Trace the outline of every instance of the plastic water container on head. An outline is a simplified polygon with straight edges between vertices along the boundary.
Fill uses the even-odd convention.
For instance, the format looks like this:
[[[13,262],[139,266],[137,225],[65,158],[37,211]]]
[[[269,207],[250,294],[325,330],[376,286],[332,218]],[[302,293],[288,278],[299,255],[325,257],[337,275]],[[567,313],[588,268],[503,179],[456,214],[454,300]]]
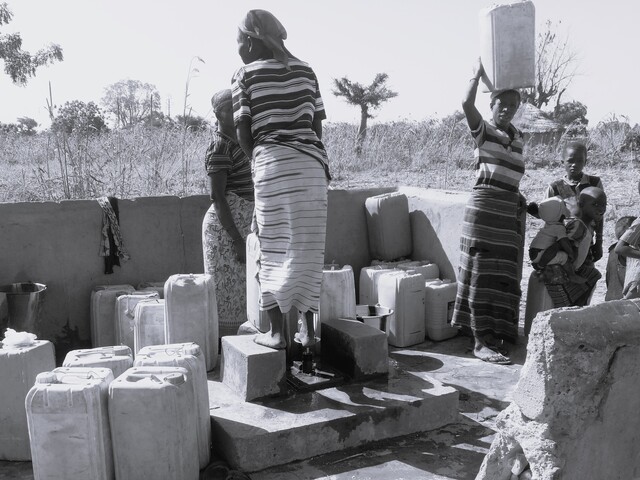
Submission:
[[[407,271],[409,270],[413,270],[417,273],[421,274],[425,280],[432,279],[438,279],[440,274],[438,265],[427,260],[423,260],[421,261],[411,261],[399,264],[397,268]]]
[[[151,345],[161,345],[166,343],[165,320],[165,299],[151,299],[139,302],[136,306],[134,312],[134,352],[137,354],[141,348]]]
[[[193,342],[199,345],[204,355],[208,372],[216,366],[218,359],[218,340],[219,336],[215,281],[213,275],[203,274],[178,274],[170,276],[165,285],[165,326],[167,343],[180,343]]]
[[[198,345],[194,343],[184,343],[180,344],[156,345],[145,347],[138,352],[135,362],[135,366],[140,367],[153,366],[168,367],[181,367],[188,370],[191,380],[197,405],[197,430],[200,464],[201,469],[207,466],[210,459],[211,437],[211,420],[209,410],[209,400],[206,367],[204,358]]]
[[[456,327],[451,326],[451,322],[454,308],[457,290],[457,284],[453,283],[449,280],[437,280],[425,282],[425,326],[428,339],[436,341],[441,341],[456,336],[459,331]]]
[[[407,196],[401,193],[395,192],[366,198],[365,203],[365,209],[370,253],[372,258],[387,261],[392,261],[402,257],[410,257],[412,250],[412,243],[410,217]]]
[[[30,345],[18,346],[7,343],[6,336],[0,347],[0,460],[17,461],[26,461],[31,459],[28,428],[25,407],[25,398],[39,373],[55,369],[55,361],[54,348],[51,342],[43,340],[31,340]]]
[[[140,301],[160,298],[157,292],[141,292],[135,291],[130,294],[118,296],[116,300],[115,317],[115,345],[125,345],[134,351],[134,335],[135,313],[135,307]]]
[[[115,477],[119,480],[162,479],[199,480],[199,454],[197,436],[197,409],[189,374],[186,369],[177,367],[133,367],[112,382],[109,387],[109,415],[112,437]]]
[[[412,271],[396,271],[382,274],[378,283],[378,304],[391,309],[395,312],[388,317],[389,329],[388,343],[393,346],[404,347],[422,343],[425,339],[424,300],[425,296],[424,279],[421,275]]]
[[[122,285],[107,285],[95,286],[91,294],[90,307],[90,319],[91,341],[93,347],[108,346],[116,345],[115,336],[115,317],[116,297],[129,294],[135,291],[134,287],[127,284]]]
[[[269,319],[265,311],[260,311],[259,305],[260,293],[260,285],[257,277],[258,273],[260,256],[260,247],[259,240],[256,234],[252,233],[247,236],[246,245],[246,290],[247,312],[247,317],[250,323],[258,330],[263,333],[269,331],[270,327]]]
[[[340,318],[356,318],[356,296],[354,275],[352,267],[348,264],[341,267],[337,265],[324,265],[322,273],[322,281],[320,295],[318,322],[315,326],[315,336],[321,336],[321,324],[329,320],[334,320]]]
[[[88,479],[109,480],[114,479],[114,472],[107,402],[109,385],[113,379],[113,373],[108,369],[62,368],[38,374],[34,385],[27,394],[25,404],[27,414],[34,475],[35,480],[84,480]]]
[[[535,60],[536,56],[535,35],[535,8],[532,1],[521,1],[507,4],[493,6],[480,11],[480,32],[481,58],[485,73],[483,80],[487,87],[487,91],[533,87],[535,83]]]
[[[391,268],[381,265],[377,265],[375,266],[363,267],[360,272],[359,283],[359,304],[368,305],[375,305],[378,301],[378,282],[381,275],[385,273],[401,270],[391,267]]]
[[[79,349],[68,352],[63,362],[63,367],[103,368],[111,369],[115,378],[117,377],[133,366],[133,357],[131,349],[128,346],[122,345],[117,346],[101,347],[90,349]]]

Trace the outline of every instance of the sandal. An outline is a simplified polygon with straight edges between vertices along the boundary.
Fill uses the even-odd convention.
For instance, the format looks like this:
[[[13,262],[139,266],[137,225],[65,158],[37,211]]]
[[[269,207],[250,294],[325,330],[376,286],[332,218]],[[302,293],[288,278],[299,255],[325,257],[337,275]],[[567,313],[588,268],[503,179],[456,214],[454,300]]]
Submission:
[[[496,352],[494,355],[490,355],[483,357],[476,357],[485,362],[500,365],[509,365],[512,363],[509,358],[500,353]]]

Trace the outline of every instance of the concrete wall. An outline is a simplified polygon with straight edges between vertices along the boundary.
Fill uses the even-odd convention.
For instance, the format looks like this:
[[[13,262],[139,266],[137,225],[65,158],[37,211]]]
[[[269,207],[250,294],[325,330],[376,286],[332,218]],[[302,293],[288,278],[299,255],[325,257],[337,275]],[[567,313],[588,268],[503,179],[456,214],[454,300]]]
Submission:
[[[53,340],[62,349],[87,345],[89,337],[89,302],[91,289],[97,285],[114,284],[130,284],[134,286],[141,282],[160,282],[177,273],[201,273],[203,269],[201,238],[201,221],[210,204],[208,196],[181,197],[154,197],[119,201],[120,223],[125,245],[132,257],[109,275],[104,274],[104,259],[98,255],[101,236],[102,212],[96,200],[76,200],[59,202],[0,204],[0,285],[30,281],[47,284],[47,289],[35,333],[41,338]],[[409,198],[415,259],[430,259],[438,263],[444,276],[455,278],[454,272],[457,264],[460,226],[466,195],[402,188]],[[396,190],[392,188],[352,190],[329,190],[326,261],[352,265],[356,278],[356,289],[360,269],[370,263],[364,202],[367,197]]]

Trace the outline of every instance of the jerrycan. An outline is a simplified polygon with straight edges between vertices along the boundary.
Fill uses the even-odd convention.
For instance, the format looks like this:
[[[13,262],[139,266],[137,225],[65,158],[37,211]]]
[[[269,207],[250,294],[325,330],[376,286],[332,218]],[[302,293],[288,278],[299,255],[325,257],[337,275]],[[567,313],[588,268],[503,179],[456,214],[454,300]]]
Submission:
[[[142,292],[136,291],[129,294],[117,297],[115,311],[115,345],[127,345],[131,350],[134,350],[134,335],[135,307],[140,301],[154,299],[159,299],[158,293],[154,291],[146,291]]]
[[[354,276],[352,267],[349,265],[340,266],[332,264],[323,266],[319,308],[318,323],[315,328],[317,337],[321,335],[321,324],[329,320],[341,318],[356,318],[356,297]]]
[[[55,368],[54,346],[51,342],[44,340],[34,340],[32,344],[23,346],[11,346],[3,342],[0,351],[0,460],[17,461],[25,461],[31,459],[28,428],[25,407],[25,398],[39,373],[49,371]]]
[[[440,272],[437,264],[433,263],[428,260],[422,260],[420,261],[411,261],[399,264],[397,268],[407,271],[409,270],[413,270],[417,273],[421,274],[425,280],[434,279],[439,279]]]
[[[134,310],[134,351],[136,355],[142,348],[152,345],[161,345],[166,343],[165,320],[165,299],[150,299],[138,302]]]
[[[386,273],[401,270],[383,265],[373,265],[375,266],[363,267],[360,272],[359,283],[359,304],[364,305],[374,305],[378,303],[378,283],[381,276]]]
[[[115,336],[115,314],[116,300],[118,296],[129,294],[135,291],[133,286],[126,284],[120,285],[105,285],[95,286],[91,294],[90,307],[90,319],[91,341],[93,347],[108,346],[116,345]]]
[[[111,370],[104,368],[87,369],[83,368],[67,368],[63,367],[39,374],[25,401],[30,439],[34,476],[35,480],[84,480],[88,479],[105,480],[113,479],[113,461],[107,403],[109,385],[114,378]]]
[[[393,192],[366,198],[365,203],[365,210],[369,244],[370,257],[385,261],[392,261],[402,257],[410,257],[412,250],[412,241],[409,209],[407,196],[398,192]]]
[[[73,350],[67,353],[62,365],[63,367],[104,368],[108,368],[113,372],[114,378],[120,375],[129,368],[133,366],[133,357],[131,349],[124,345],[116,345],[118,346],[101,347],[90,349],[83,349]]]
[[[425,281],[425,327],[428,338],[435,341],[441,341],[456,336],[458,332],[457,328],[451,326],[451,322],[454,308],[457,290],[457,284],[447,280]]]
[[[404,347],[422,343],[425,338],[425,312],[424,301],[425,295],[424,278],[414,271],[395,271],[383,274],[380,278],[378,284],[378,304],[394,311],[388,318],[389,330],[388,343],[393,346]]]
[[[163,367],[181,367],[186,369],[191,377],[194,394],[196,400],[197,430],[200,464],[201,469],[207,466],[210,459],[211,437],[211,421],[209,411],[209,400],[206,367],[204,357],[198,345],[194,343],[182,343],[178,344],[156,345],[143,347],[136,356],[135,366],[140,367],[152,366]]]
[[[192,378],[186,369],[178,367],[146,367],[133,367],[112,382],[109,387],[109,415],[112,439],[115,475],[118,480],[152,479],[157,480],[199,480],[199,455],[196,424],[197,420]]]
[[[480,54],[485,73],[483,79],[488,91],[533,87],[535,83],[535,63],[536,57],[535,34],[535,8],[532,1],[519,1],[501,5],[497,5],[481,10],[479,17],[480,23],[480,42],[481,50]]]

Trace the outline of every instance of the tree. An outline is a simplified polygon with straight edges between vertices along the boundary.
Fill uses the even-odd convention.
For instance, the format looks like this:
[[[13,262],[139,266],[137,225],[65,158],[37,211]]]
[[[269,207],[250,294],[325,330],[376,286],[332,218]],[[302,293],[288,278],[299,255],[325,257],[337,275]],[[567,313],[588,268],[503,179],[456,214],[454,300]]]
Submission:
[[[4,61],[4,71],[12,80],[15,83],[23,85],[27,82],[29,78],[34,76],[38,67],[44,66],[54,62],[63,60],[63,55],[62,48],[56,44],[52,44],[32,54],[22,49],[22,39],[19,33],[11,34],[0,34],[0,59]],[[9,9],[7,3],[0,3],[0,26],[5,25],[11,22],[13,15]]]
[[[366,135],[367,123],[368,119],[373,117],[369,110],[377,109],[386,101],[397,96],[397,92],[390,90],[386,85],[388,78],[387,73],[378,73],[373,81],[370,85],[366,86],[356,82],[351,82],[346,76],[339,79],[334,79],[334,88],[331,92],[338,97],[344,97],[349,104],[359,106],[361,110],[361,120],[358,132],[357,145],[356,149],[359,153],[363,141]]]
[[[128,80],[121,80],[105,88],[105,92],[101,102],[107,112],[113,114],[116,120],[116,126],[129,127],[140,122],[148,116],[153,115],[153,112],[160,109],[161,101],[160,95],[154,85],[136,80],[126,79]]]
[[[38,125],[37,121],[29,117],[20,117],[17,119],[18,125],[18,129],[21,134],[27,135],[31,136],[37,133],[35,129]]]
[[[563,103],[556,105],[551,118],[565,127],[565,132],[570,135],[582,135],[586,134],[588,122],[587,116],[587,107],[579,101],[573,101],[571,102]]]
[[[79,100],[75,100],[67,102],[59,109],[57,114],[53,119],[51,128],[54,131],[64,132],[68,134],[74,133],[99,133],[107,130],[105,119],[99,107],[93,102],[86,103]]]
[[[551,100],[555,98],[555,106],[560,105],[562,96],[576,75],[577,63],[577,55],[571,48],[567,37],[559,37],[556,31],[559,25],[547,20],[545,30],[538,34],[536,45],[536,84],[534,88],[522,90],[522,102],[528,102],[539,108],[548,105]]]
[[[208,121],[202,117],[195,115],[188,114],[184,115],[177,115],[175,119],[178,124],[191,131],[206,130],[210,125]]]

